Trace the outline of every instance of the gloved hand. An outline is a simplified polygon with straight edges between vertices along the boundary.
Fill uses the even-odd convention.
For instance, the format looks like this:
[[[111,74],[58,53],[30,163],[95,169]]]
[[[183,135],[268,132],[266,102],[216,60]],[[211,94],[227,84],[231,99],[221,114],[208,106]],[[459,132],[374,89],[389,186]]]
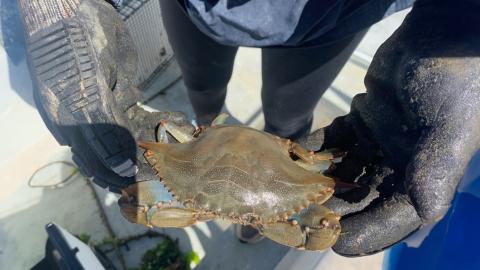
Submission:
[[[45,123],[60,144],[72,146],[73,158],[84,174],[94,177],[96,183],[115,191],[135,181],[135,175],[140,165],[140,173],[136,177],[142,179],[153,173],[149,167],[136,161],[141,154],[136,148],[135,139],[142,138],[152,140],[155,126],[161,118],[178,116],[165,113],[148,114],[136,106],[137,96],[134,86],[137,68],[137,57],[131,38],[122,21],[112,6],[102,0],[18,0],[25,28],[31,75],[35,85],[34,94],[38,109]],[[140,130],[146,131],[141,134]]]
[[[336,119],[330,126],[315,132],[301,143],[306,147],[315,150],[322,148],[340,148],[349,152],[332,174],[344,181],[357,181],[363,188],[355,189],[332,198],[325,205],[343,216],[341,220],[342,232],[333,250],[343,256],[359,256],[380,251],[402,240],[423,225],[437,221],[446,213],[449,208],[459,182],[470,159],[480,146],[480,57],[479,7],[458,1],[453,5],[440,1],[418,1],[402,25],[380,48],[376,54],[365,78],[367,93],[358,95],[353,100],[350,114]]]

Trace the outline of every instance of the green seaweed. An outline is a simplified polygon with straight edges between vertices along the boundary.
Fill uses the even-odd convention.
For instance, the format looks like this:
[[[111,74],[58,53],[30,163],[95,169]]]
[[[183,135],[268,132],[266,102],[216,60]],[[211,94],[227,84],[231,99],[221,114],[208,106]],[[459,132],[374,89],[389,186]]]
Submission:
[[[197,254],[193,250],[185,255],[182,254],[178,247],[178,243],[170,238],[165,238],[162,242],[152,249],[149,250],[143,255],[142,260],[140,267],[140,270],[152,270],[156,269],[165,270],[186,270],[191,269],[190,266],[191,263],[198,264],[199,258]]]

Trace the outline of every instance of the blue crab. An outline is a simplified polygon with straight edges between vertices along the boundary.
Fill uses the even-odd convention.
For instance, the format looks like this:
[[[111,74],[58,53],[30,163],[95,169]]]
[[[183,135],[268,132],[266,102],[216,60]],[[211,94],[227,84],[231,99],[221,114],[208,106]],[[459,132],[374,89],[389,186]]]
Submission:
[[[293,247],[310,250],[324,250],[335,243],[340,233],[339,215],[322,205],[334,192],[335,181],[321,173],[329,168],[336,157],[334,151],[315,153],[308,151],[294,142],[245,126],[223,125],[226,115],[221,115],[208,127],[198,128],[193,134],[172,122],[164,121],[160,125],[158,137],[161,142],[139,142],[140,147],[147,149],[144,155],[149,164],[158,172],[159,180],[139,182],[123,190],[119,203],[123,216],[130,221],[153,227],[186,227],[201,221],[223,218],[235,223],[254,226],[265,236],[279,243]],[[180,143],[168,143],[167,132]]]

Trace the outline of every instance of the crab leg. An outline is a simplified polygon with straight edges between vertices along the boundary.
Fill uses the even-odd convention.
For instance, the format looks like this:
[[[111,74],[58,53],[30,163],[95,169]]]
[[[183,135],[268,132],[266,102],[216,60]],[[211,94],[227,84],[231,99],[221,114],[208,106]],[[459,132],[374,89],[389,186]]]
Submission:
[[[312,162],[313,160],[312,155],[313,157],[313,152],[311,151],[309,151],[297,143],[289,141],[287,142],[291,145],[289,145],[289,151],[297,156],[301,159],[308,162]]]
[[[168,134],[166,128],[162,125],[161,124],[158,128],[157,133],[157,141],[160,143],[167,144],[169,143]]]
[[[194,134],[192,134],[180,126],[171,121],[164,120],[161,121],[157,132],[157,136],[158,142],[163,143],[169,143],[167,133],[174,137],[178,142],[182,143],[192,141],[195,133],[197,136],[203,129],[201,128],[196,130]],[[224,124],[229,116],[227,113],[221,113],[212,121],[211,125],[212,127]]]
[[[216,126],[220,125],[225,124],[226,121],[229,116],[227,113],[222,113],[220,114],[212,121],[211,126]]]
[[[309,151],[307,150],[297,143],[293,142],[291,142],[290,148],[289,150],[301,159],[307,162],[314,163],[312,162],[325,161],[332,161],[336,159],[337,158],[344,156],[345,153],[335,148],[329,149],[321,152],[315,153],[313,151]]]
[[[167,133],[174,137],[177,141],[181,143],[188,142],[193,140],[195,136],[204,131],[204,127],[197,127],[197,131],[196,129],[193,135],[187,131],[180,126],[172,122],[167,120],[162,120],[157,132],[157,138],[160,143],[169,143]],[[221,113],[212,121],[211,125],[212,127],[224,124],[229,116],[227,113]]]
[[[344,153],[336,149],[332,149],[324,151],[317,153],[312,152],[314,151],[309,151],[297,143],[293,142],[289,140],[285,140],[286,148],[287,146],[288,151],[298,157],[300,159],[295,161],[296,164],[303,168],[313,172],[325,172],[330,168],[332,164],[335,159],[342,156]]]
[[[157,132],[157,137],[160,143],[168,143],[168,137],[166,136],[167,132],[179,142],[182,143],[191,141],[194,138],[193,135],[186,131],[185,129],[171,121],[166,120],[160,121],[160,125]]]
[[[300,159],[295,161],[295,163],[299,166],[307,170],[318,173],[322,173],[328,170],[329,170],[332,165],[332,162],[330,161],[321,161],[307,162],[303,160]]]

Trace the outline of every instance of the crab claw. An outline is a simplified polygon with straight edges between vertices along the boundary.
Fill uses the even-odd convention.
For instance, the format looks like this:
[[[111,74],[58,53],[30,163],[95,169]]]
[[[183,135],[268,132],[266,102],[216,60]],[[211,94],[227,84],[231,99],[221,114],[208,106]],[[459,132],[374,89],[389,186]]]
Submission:
[[[321,205],[315,204],[310,204],[308,208],[298,215],[297,221],[304,229],[306,236],[304,246],[306,250],[323,250],[328,248],[335,244],[339,236],[341,229],[339,219],[340,221],[340,216],[339,216],[329,209]]]
[[[150,226],[149,217],[149,211],[152,207],[164,202],[170,202],[174,199],[172,194],[170,194],[163,184],[159,180],[153,181],[144,181],[133,184],[122,190],[122,194],[118,202],[123,216],[131,222]]]
[[[340,229],[339,216],[329,209],[319,204],[311,203],[308,208],[304,209],[299,213],[290,216],[287,221],[273,222],[265,224],[260,228],[263,235],[281,244],[301,249],[322,251],[334,245],[338,238],[340,233]]]
[[[178,202],[163,184],[157,180],[152,181],[144,181],[136,183],[122,190],[122,195],[118,202],[123,216],[131,222],[141,224],[150,227],[186,227],[194,224],[198,218],[195,211],[191,209],[186,209],[182,204]],[[199,219],[207,219],[207,216],[203,216]]]
[[[134,200],[128,193],[123,190],[122,189],[122,194],[119,200],[118,201],[118,206],[119,204],[121,214],[130,222],[145,225],[147,225],[148,227],[147,210],[144,206],[138,205],[134,202]]]
[[[122,190],[122,196],[119,201],[123,203],[128,202],[129,204],[133,204],[141,206],[150,207],[158,205],[160,203],[167,203],[175,201],[174,197],[168,190],[162,182],[158,180],[153,180],[149,181],[141,181],[129,186]]]

